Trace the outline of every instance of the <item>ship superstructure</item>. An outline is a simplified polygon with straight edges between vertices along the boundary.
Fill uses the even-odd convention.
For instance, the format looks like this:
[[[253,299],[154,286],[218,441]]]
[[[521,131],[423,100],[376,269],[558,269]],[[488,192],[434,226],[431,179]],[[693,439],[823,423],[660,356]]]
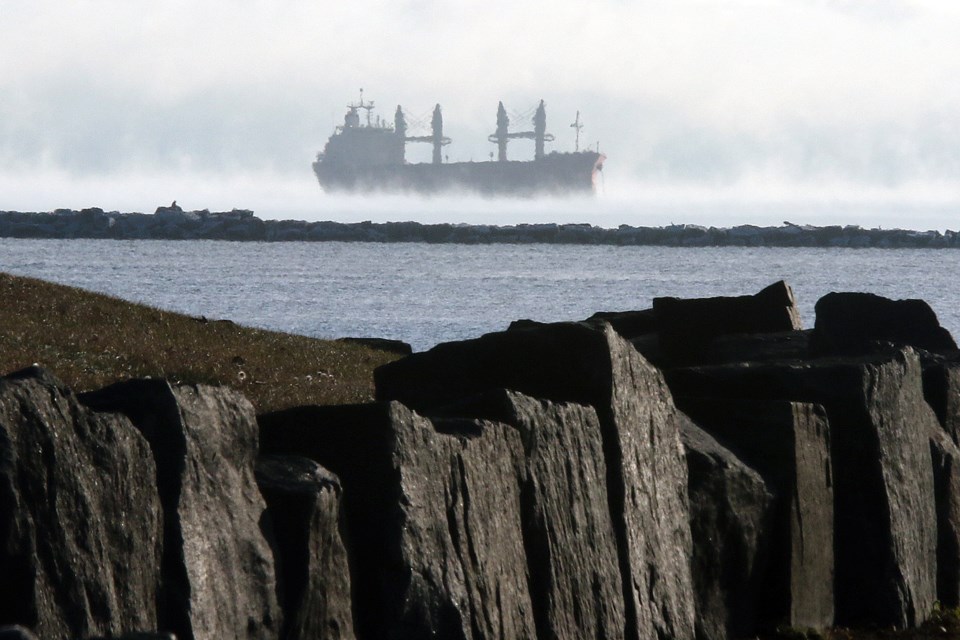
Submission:
[[[541,100],[532,119],[533,129],[529,131],[510,132],[510,120],[502,102],[498,106],[495,132],[487,139],[497,145],[497,159],[483,162],[446,162],[442,150],[451,140],[443,134],[443,118],[440,104],[434,108],[431,120],[430,135],[409,136],[405,114],[399,105],[396,109],[392,125],[373,117],[374,102],[364,101],[362,93],[359,102],[349,104],[343,124],[337,128],[312,166],[324,191],[371,192],[403,191],[428,194],[449,191],[467,191],[489,196],[525,196],[574,192],[593,192],[605,158],[599,151],[576,151],[569,153],[545,152],[545,144],[555,139],[547,132],[545,103]],[[509,160],[507,155],[508,141],[519,138],[534,139],[534,159],[526,161]],[[407,163],[406,143],[427,143],[432,145],[432,162]],[[576,122],[578,146],[581,125],[578,112]]]

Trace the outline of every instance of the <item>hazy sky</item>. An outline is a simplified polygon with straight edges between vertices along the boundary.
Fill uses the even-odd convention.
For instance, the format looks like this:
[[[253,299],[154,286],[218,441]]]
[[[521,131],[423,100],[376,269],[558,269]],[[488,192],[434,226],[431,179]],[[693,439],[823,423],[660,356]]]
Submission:
[[[176,198],[185,208],[254,208],[263,218],[410,219],[480,222],[506,222],[580,219],[605,224],[836,222],[905,227],[960,228],[960,4],[947,0],[797,0],[521,2],[503,0],[465,1],[171,0],[0,0],[0,209],[47,210],[64,206],[149,211]],[[575,112],[585,121],[582,144],[597,145],[608,155],[599,202],[494,204],[453,198],[425,204],[417,200],[333,198],[322,195],[309,166],[361,86],[387,119],[401,103],[411,119],[427,115],[437,101],[442,105],[450,160],[487,159],[498,99],[513,113],[527,112],[543,97],[556,150],[572,150]],[[532,143],[512,143],[512,158],[532,157]],[[427,159],[426,145],[409,156]]]

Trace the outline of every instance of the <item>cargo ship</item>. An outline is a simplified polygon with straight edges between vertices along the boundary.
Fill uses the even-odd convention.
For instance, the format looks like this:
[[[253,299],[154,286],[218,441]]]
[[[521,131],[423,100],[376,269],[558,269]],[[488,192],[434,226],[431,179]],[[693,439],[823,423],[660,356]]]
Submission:
[[[471,192],[486,196],[517,196],[560,195],[595,192],[599,175],[606,157],[597,150],[579,151],[580,115],[571,126],[576,128],[577,142],[574,153],[545,152],[545,144],[555,139],[546,130],[546,110],[542,99],[532,119],[533,130],[510,132],[510,120],[501,101],[498,107],[495,131],[487,140],[497,146],[497,157],[488,161],[448,162],[442,150],[452,141],[444,136],[441,106],[437,104],[432,114],[430,135],[410,137],[403,109],[398,105],[392,124],[373,117],[374,102],[364,100],[361,90],[360,102],[348,104],[343,125],[337,127],[312,166],[324,192],[374,193],[379,192],[406,192],[420,194],[438,194],[446,192]],[[535,140],[533,160],[508,160],[507,149],[509,141],[522,138]],[[408,163],[405,156],[407,143],[429,143],[433,147],[432,162]],[[367,112],[362,123],[360,110]]]

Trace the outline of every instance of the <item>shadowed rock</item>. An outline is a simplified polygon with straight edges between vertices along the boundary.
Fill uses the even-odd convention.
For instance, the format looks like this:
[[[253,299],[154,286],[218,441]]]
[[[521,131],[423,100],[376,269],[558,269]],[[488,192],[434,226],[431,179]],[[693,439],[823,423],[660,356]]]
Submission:
[[[275,536],[284,615],[284,628],[281,637],[286,640],[311,639],[349,639],[354,637],[353,628],[349,569],[346,550],[340,535],[340,517],[341,487],[339,479],[309,459],[292,456],[263,456],[257,460],[256,471],[257,482],[268,506]]]
[[[685,447],[689,476],[688,487],[693,548],[691,561],[697,609],[696,636],[699,640],[723,640],[729,637],[745,637],[757,632],[761,613],[763,578],[770,514],[773,498],[762,478],[690,421],[684,421],[681,432]]]
[[[924,369],[923,376],[925,397],[934,410],[941,425],[946,432],[956,444],[960,444],[960,359],[950,358],[929,364]]]
[[[26,625],[43,638],[64,638],[91,635],[118,635],[129,630],[157,628],[157,595],[160,581],[161,527],[160,503],[155,485],[154,461],[146,441],[124,416],[95,414],[79,404],[74,395],[49,375],[35,367],[0,379],[0,623]]]
[[[396,399],[426,414],[485,392],[503,388],[541,399],[590,405],[596,409],[603,438],[610,512],[616,535],[624,593],[627,638],[667,637],[684,638],[693,637],[693,599],[689,566],[690,540],[686,491],[686,467],[679,438],[679,417],[661,375],[627,342],[606,325],[601,331],[576,322],[516,328],[463,342],[447,343],[378,368],[375,372],[378,399]]]
[[[943,430],[938,427],[930,428],[929,434],[934,476],[937,516],[937,594],[939,602],[945,607],[950,608],[960,606],[960,450]]]
[[[836,623],[844,625],[880,625],[913,626],[924,621],[936,599],[936,516],[928,435],[930,427],[937,427],[935,415],[923,399],[919,357],[909,349],[857,359],[821,360],[799,363],[726,365],[673,370],[667,377],[676,396],[755,399],[774,398],[822,404],[827,412],[830,429],[835,508],[835,565]]]
[[[429,421],[397,403],[332,407],[304,407],[260,416],[264,452],[295,452],[315,460],[338,475],[343,483],[358,637],[369,638],[523,639],[536,637],[521,526],[521,488],[523,448],[518,431],[507,424],[469,420]]]
[[[796,302],[791,288],[782,280],[765,288],[756,294],[744,296],[685,299],[670,297],[653,298],[653,307],[660,339],[660,347],[674,365],[704,362],[705,354],[713,341],[722,335],[769,333],[796,331],[802,328]]]
[[[640,336],[655,333],[658,329],[655,312],[651,309],[635,311],[609,312],[597,312],[585,321],[599,328],[603,322],[609,323],[614,330],[629,341]]]
[[[4,626],[0,627],[0,640],[37,640],[37,637],[27,628],[17,625],[10,626]]]
[[[733,334],[720,336],[711,342],[704,356],[704,364],[718,364],[740,362],[768,362],[784,360],[800,360],[809,358],[809,346],[811,330],[785,332],[748,334]]]
[[[779,401],[748,401],[677,398],[678,406],[701,427],[753,469],[757,470],[775,496],[769,529],[769,558],[763,580],[758,621],[765,631],[779,627],[824,629],[834,623],[834,503],[829,428],[825,411],[817,405]],[[755,629],[741,629],[741,633],[755,632]]]
[[[370,337],[344,337],[337,340],[341,342],[363,345],[378,350],[401,355],[410,355],[413,351],[411,345],[403,341],[390,339]]]
[[[875,351],[877,342],[888,342],[898,346],[908,346],[937,353],[955,352],[958,347],[948,331],[940,325],[935,313],[925,301],[916,299],[893,300],[870,293],[828,293],[816,302],[816,319],[811,348],[822,354],[860,354]]]
[[[281,619],[275,591],[276,583],[272,553],[261,527],[267,527],[264,502],[257,488],[254,475],[254,463],[257,452],[257,428],[251,404],[242,395],[229,389],[204,386],[172,386],[162,380],[134,380],[80,396],[83,403],[99,411],[125,412],[149,442],[157,465],[157,482],[164,513],[164,605],[161,617],[161,628],[173,630],[181,640],[196,638],[278,638]]]

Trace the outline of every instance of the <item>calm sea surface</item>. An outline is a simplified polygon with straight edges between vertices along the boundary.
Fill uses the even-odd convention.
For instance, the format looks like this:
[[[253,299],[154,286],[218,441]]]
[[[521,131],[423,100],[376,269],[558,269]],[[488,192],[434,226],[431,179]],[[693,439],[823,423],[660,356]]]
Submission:
[[[373,336],[405,340],[421,351],[441,341],[469,338],[506,327],[512,319],[527,318],[544,321],[583,319],[596,311],[647,309],[655,296],[693,297],[752,293],[781,278],[792,285],[798,298],[805,326],[813,326],[813,306],[819,297],[831,291],[868,291],[894,298],[923,298],[929,302],[947,328],[960,336],[960,295],[955,284],[960,271],[960,250],[615,247],[539,245],[449,245],[345,243],[237,243],[210,241],[0,240],[0,271],[65,283],[170,310],[232,320],[242,324],[320,337]]]

